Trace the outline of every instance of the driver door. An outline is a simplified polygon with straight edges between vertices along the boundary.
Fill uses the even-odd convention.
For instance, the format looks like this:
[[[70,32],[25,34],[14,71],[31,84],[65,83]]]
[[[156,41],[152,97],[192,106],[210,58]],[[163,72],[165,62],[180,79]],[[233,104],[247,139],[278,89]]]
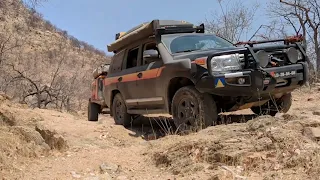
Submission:
[[[159,77],[162,69],[163,63],[161,57],[149,59],[145,59],[141,55],[140,60],[140,65],[138,69],[137,68],[137,72],[136,89],[135,87],[136,92],[140,92],[135,95],[135,96],[138,106],[139,109],[143,109],[145,110],[147,108],[153,110],[158,109],[162,109],[164,104],[164,97],[161,96],[161,92],[163,92],[163,88],[159,80],[160,80]],[[146,50],[152,50],[150,49],[158,50],[155,42],[147,42],[149,43],[145,43],[142,47],[142,54]]]

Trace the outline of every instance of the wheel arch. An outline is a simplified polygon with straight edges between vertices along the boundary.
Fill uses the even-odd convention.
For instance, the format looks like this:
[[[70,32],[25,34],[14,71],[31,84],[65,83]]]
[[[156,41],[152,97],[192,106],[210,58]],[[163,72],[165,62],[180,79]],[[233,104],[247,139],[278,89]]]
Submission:
[[[174,95],[178,90],[179,89],[183,87],[191,85],[195,85],[195,84],[190,78],[186,77],[173,77],[169,82],[167,88],[167,107],[169,114],[172,114],[171,105],[173,98]]]

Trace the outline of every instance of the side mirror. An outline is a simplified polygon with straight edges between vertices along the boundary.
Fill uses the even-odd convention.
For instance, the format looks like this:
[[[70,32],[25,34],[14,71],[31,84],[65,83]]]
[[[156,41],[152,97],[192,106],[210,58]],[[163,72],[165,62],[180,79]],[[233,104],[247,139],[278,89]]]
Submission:
[[[159,54],[157,50],[152,50],[154,49],[150,50],[145,50],[143,53],[143,57],[144,59],[153,58],[159,58]]]

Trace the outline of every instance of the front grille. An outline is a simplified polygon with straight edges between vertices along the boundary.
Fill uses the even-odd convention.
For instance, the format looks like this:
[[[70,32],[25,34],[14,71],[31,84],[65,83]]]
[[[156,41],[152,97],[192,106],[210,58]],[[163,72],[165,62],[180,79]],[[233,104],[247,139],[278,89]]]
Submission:
[[[287,57],[286,53],[280,52],[271,52],[273,53],[269,53],[270,59],[271,62],[267,65],[267,69],[269,67],[273,67],[282,66],[289,65],[291,64]],[[277,60],[282,60],[278,62]],[[272,64],[273,63],[275,64]]]
[[[281,52],[274,51],[272,52],[268,52],[270,58],[269,61],[268,65],[266,67],[262,67],[264,68],[279,67],[293,64],[289,61],[289,60],[285,52],[281,51]],[[250,68],[254,68],[255,61],[252,55],[250,54],[248,54],[247,57],[247,67]],[[244,55],[240,57],[240,61],[244,68],[245,62],[245,57]]]

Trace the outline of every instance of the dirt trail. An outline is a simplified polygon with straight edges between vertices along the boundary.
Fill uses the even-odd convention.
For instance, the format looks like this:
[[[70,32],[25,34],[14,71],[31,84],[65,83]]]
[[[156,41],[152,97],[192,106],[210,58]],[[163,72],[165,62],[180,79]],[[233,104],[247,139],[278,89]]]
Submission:
[[[31,177],[35,171],[44,172],[36,175],[41,178],[53,178],[52,173],[47,171],[48,168],[43,168],[39,169],[47,164],[51,166],[49,169],[53,172],[59,172],[57,178],[62,179],[66,179],[70,178],[70,172],[75,172],[83,177],[102,177],[100,172],[100,166],[105,163],[111,166],[115,165],[119,165],[119,171],[108,173],[112,176],[117,177],[121,175],[130,178],[132,174],[137,179],[144,179],[146,175],[159,174],[165,175],[156,168],[151,168],[144,161],[142,154],[148,147],[148,142],[138,137],[130,136],[133,132],[120,126],[115,126],[111,118],[107,116],[100,119],[100,122],[88,122],[83,118],[76,118],[64,117],[62,116],[44,124],[50,126],[56,130],[59,134],[63,134],[71,147],[65,153],[59,154],[54,157],[46,158],[45,161],[39,160],[34,164],[29,167],[34,172],[30,172]],[[171,177],[169,173],[167,177]]]
[[[113,119],[107,115],[101,115],[99,122],[87,122],[85,112],[77,114],[63,113],[51,110],[29,109],[22,105],[15,104],[4,98],[0,99],[0,151],[0,178],[7,179],[234,179],[245,179],[246,176],[250,179],[311,179],[320,176],[320,147],[319,143],[320,133],[320,108],[318,104],[320,96],[320,88],[313,88],[312,90],[304,89],[294,92],[293,106],[289,113],[275,117],[263,117],[255,118],[250,111],[237,112],[236,115],[224,117],[225,120],[236,121],[241,120],[245,122],[211,127],[197,133],[185,136],[172,135],[154,140],[147,140],[152,132],[149,119],[145,119],[143,123],[138,121],[130,128],[114,125]],[[161,131],[156,122],[152,121],[154,130]]]
[[[161,179],[164,178],[169,179],[173,177],[172,174],[162,172],[157,168],[145,162],[145,158],[143,154],[149,148],[150,143],[143,139],[143,131],[141,131],[142,124],[136,125],[131,131],[123,127],[114,125],[113,119],[108,115],[101,115],[98,122],[88,122],[85,115],[73,115],[66,113],[62,113],[50,110],[41,110],[39,109],[31,110],[20,105],[12,104],[8,102],[1,104],[1,112],[7,115],[12,115],[11,119],[18,121],[20,125],[40,127],[45,129],[49,132],[55,132],[58,136],[62,136],[68,149],[57,149],[50,151],[49,155],[41,155],[37,158],[28,159],[22,156],[16,161],[25,163],[12,169],[12,174],[6,172],[3,177],[5,179],[66,179],[78,178],[83,179],[87,178],[92,179],[107,179],[111,177],[121,179],[125,177],[129,179],[158,179],[158,175],[161,175]],[[101,172],[104,164],[107,168],[107,173]],[[36,123],[32,123],[32,119],[36,119]],[[109,165],[112,170],[108,170]]]

